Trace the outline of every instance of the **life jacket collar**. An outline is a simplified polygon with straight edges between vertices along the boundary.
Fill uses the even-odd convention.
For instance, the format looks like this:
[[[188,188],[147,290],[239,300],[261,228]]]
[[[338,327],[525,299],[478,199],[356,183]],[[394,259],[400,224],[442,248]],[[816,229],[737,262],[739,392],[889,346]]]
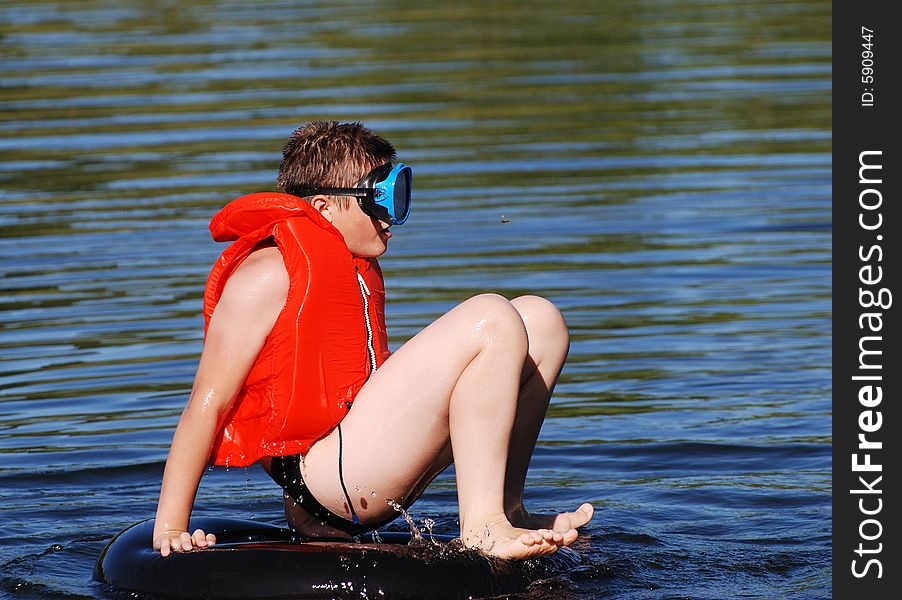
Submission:
[[[227,242],[236,240],[275,222],[292,218],[307,218],[320,227],[337,235],[343,239],[338,229],[307,202],[301,198],[289,194],[274,192],[260,192],[242,196],[229,203],[212,218],[209,227],[213,239],[218,242]]]

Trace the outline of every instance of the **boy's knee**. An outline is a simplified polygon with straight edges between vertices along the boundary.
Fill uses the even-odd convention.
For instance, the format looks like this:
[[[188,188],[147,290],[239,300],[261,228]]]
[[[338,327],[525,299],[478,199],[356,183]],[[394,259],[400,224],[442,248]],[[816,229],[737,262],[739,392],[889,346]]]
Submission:
[[[524,295],[516,298],[510,302],[519,312],[531,335],[545,338],[553,337],[569,339],[569,332],[562,313],[554,303],[542,297],[533,295]]]
[[[527,338],[527,332],[520,313],[512,303],[501,295],[487,293],[475,296],[464,302],[462,306],[472,313],[477,329],[480,333],[495,336],[501,334],[512,339],[516,343],[522,343],[525,349]]]

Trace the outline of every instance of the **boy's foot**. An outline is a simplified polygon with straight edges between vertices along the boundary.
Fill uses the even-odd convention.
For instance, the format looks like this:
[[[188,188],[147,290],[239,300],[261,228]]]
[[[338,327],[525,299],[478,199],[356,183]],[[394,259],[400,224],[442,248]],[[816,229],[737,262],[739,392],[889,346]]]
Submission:
[[[501,517],[482,524],[482,528],[468,529],[462,526],[461,539],[466,547],[473,548],[495,557],[507,559],[521,559],[553,553],[561,547],[572,544],[578,535],[575,529],[564,532],[541,529],[530,530],[512,526],[505,517]]]
[[[594,514],[594,507],[588,503],[584,503],[575,512],[565,512],[557,514],[529,514],[522,505],[508,513],[508,517],[511,523],[517,526],[532,529],[549,529],[559,532],[564,532],[581,527],[590,521]]]

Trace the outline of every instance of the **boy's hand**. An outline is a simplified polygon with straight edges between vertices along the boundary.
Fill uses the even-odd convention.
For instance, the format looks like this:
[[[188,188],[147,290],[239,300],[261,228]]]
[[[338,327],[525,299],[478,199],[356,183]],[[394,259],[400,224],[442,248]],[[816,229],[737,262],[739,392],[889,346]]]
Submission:
[[[197,529],[192,536],[186,531],[172,530],[168,530],[154,536],[153,543],[153,547],[161,552],[162,557],[166,557],[172,552],[176,552],[189,551],[195,548],[203,548],[216,544],[216,538],[214,534],[206,534],[202,529]]]

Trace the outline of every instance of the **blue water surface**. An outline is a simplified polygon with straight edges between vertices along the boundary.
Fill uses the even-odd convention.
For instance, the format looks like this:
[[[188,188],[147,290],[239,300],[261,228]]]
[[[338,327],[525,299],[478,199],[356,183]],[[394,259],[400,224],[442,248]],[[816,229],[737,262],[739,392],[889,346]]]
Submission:
[[[575,545],[583,565],[520,595],[529,599],[830,598],[831,484],[831,3],[818,0],[780,2],[622,1],[361,2],[206,0],[191,2],[13,1],[0,8],[0,596],[38,599],[99,597],[105,593],[92,578],[95,559],[114,533],[153,514],[171,433],[190,389],[202,341],[201,294],[206,275],[222,247],[210,241],[206,223],[219,207],[240,194],[273,188],[282,143],[294,128],[311,119],[361,120],[395,143],[401,160],[416,167],[415,210],[384,258],[391,344],[395,348],[439,315],[476,292],[539,293],[558,303],[570,327],[573,343],[529,472],[528,505],[536,511],[561,510],[589,500],[599,509]],[[209,471],[202,482],[194,512],[282,523],[281,493],[258,467]],[[417,522],[435,519],[437,532],[456,533],[456,496],[451,472],[440,476],[410,512]]]

